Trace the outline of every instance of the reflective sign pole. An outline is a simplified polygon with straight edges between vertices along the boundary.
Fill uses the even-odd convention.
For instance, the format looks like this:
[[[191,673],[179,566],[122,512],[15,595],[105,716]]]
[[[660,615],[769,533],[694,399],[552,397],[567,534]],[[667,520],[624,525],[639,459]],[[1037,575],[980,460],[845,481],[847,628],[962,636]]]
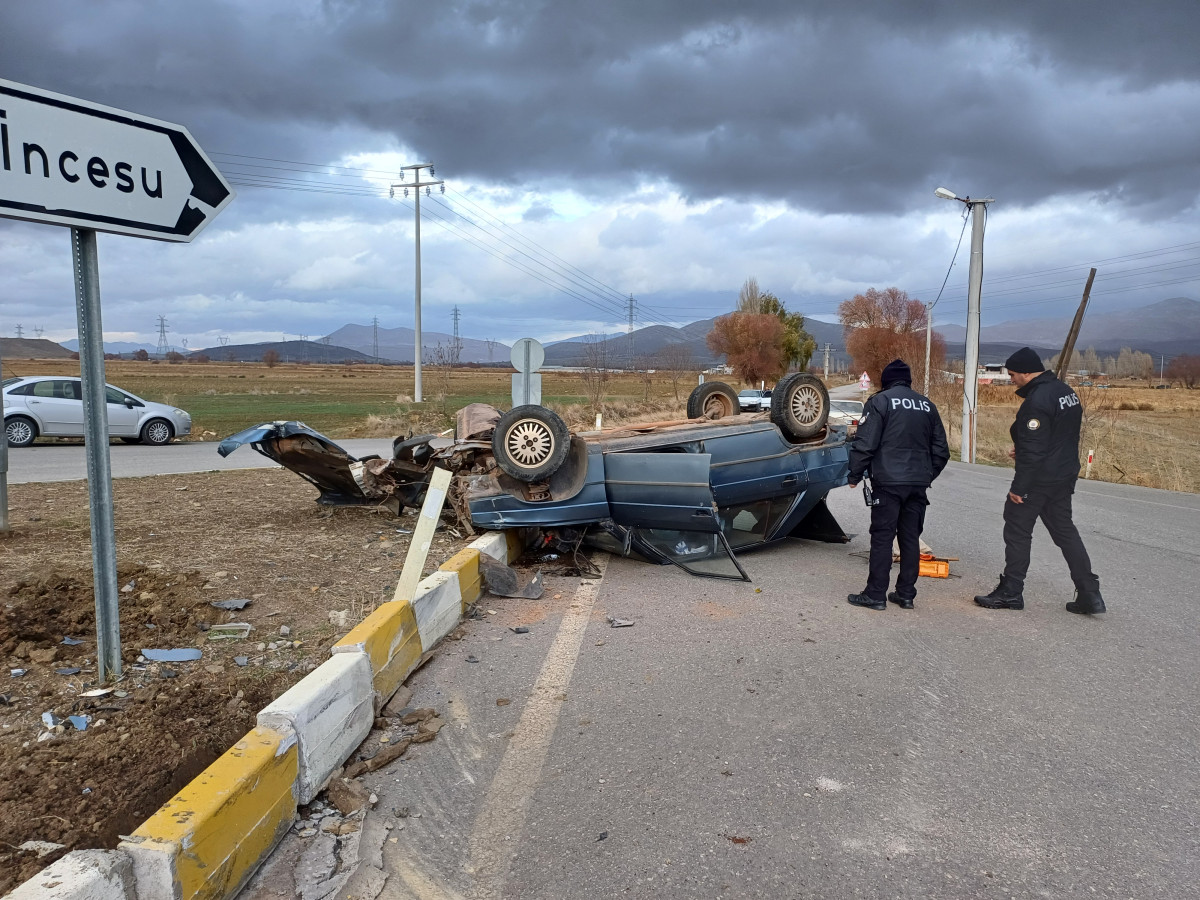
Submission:
[[[3,394],[0,392],[0,532],[6,532],[10,529],[9,516],[7,482],[8,464],[8,451],[6,435],[3,430],[3,415],[4,403]],[[3,371],[2,360],[0,360],[0,381],[3,381]]]
[[[72,227],[71,232],[75,282],[85,427],[85,439],[90,502],[97,642],[97,664],[100,682],[122,675],[115,541],[106,393],[96,231]]]

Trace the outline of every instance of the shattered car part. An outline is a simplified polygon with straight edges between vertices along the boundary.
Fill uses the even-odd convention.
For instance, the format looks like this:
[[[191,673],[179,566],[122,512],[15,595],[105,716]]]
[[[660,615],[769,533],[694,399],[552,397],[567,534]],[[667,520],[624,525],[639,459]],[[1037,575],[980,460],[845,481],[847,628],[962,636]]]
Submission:
[[[197,660],[203,655],[199,649],[189,648],[179,648],[177,649],[142,649],[140,654],[148,660],[159,662],[177,662]]]
[[[488,591],[497,596],[512,598],[539,599],[542,595],[544,588],[541,571],[537,572],[528,584],[521,586],[518,574],[515,570],[482,552],[479,558],[481,575]]]
[[[829,491],[848,482],[848,452],[845,428],[826,426],[830,401],[821,381],[799,372],[783,379],[773,391],[770,414],[736,414],[736,395],[728,386],[711,381],[695,390],[688,406],[703,411],[697,418],[570,433],[556,414],[542,407],[522,406],[503,414],[481,403],[459,410],[454,439],[430,435],[395,439],[392,461],[373,457],[359,460],[300,422],[267,423],[225,439],[218,448],[223,457],[244,443],[315,484],[321,504],[414,506],[420,503],[435,466],[454,472],[448,503],[465,527],[500,530],[532,527],[563,538],[555,548],[573,553],[581,544],[662,564],[674,564],[695,575],[749,580],[736,554],[792,537],[840,543],[849,540],[825,505]]]

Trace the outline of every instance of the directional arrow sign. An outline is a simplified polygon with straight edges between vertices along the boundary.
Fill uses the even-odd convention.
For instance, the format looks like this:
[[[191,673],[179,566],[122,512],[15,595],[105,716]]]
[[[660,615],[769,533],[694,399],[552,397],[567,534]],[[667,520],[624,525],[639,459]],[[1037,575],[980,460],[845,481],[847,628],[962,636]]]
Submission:
[[[178,242],[191,241],[233,198],[234,192],[184,127],[0,79],[0,216]]]

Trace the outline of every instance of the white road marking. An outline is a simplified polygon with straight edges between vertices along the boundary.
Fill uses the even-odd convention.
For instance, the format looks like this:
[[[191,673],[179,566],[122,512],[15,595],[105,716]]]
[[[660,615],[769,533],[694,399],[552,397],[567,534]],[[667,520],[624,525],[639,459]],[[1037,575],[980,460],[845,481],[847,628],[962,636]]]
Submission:
[[[475,889],[471,896],[480,900],[500,898],[503,894],[510,858],[516,850],[527,816],[532,796],[539,783],[551,740],[562,710],[562,697],[568,687],[608,560],[607,555],[599,555],[596,561],[602,575],[594,581],[582,583],[571,606],[567,609],[534,687],[477,816],[470,840],[470,872],[474,875]]]

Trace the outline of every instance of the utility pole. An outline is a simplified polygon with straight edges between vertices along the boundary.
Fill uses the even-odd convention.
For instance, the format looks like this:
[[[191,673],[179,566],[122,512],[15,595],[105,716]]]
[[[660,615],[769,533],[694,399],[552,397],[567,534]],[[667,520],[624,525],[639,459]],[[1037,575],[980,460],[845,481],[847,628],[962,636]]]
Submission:
[[[924,369],[924,388],[923,392],[926,397],[929,397],[930,377],[931,353],[932,311],[936,301],[926,304],[926,313],[927,317],[926,332],[925,362]]]
[[[401,167],[400,179],[404,182],[405,172],[411,170],[414,174],[414,181],[411,186],[414,190],[415,279],[414,350],[414,402],[422,402],[422,368],[421,295],[420,211],[420,189],[425,188],[427,197],[432,186],[439,185],[443,194],[445,192],[444,181],[438,180],[421,181],[421,171],[428,168],[431,179],[435,174],[433,163],[411,164]],[[404,197],[408,196],[409,185],[403,183],[392,186],[389,196],[394,197],[395,188],[403,187]]]
[[[629,363],[628,368],[631,372],[634,368],[635,355],[634,350],[634,338],[633,334],[635,317],[635,297],[630,293],[628,300],[628,345]]]
[[[35,326],[34,330],[37,338],[41,339],[44,332],[44,329],[40,326]]]
[[[372,321],[373,335],[373,351],[372,358],[375,363],[379,363],[378,336],[378,317],[373,317]]]
[[[15,327],[16,327],[16,336],[18,340],[23,339],[23,330],[22,325],[18,323]]]
[[[156,350],[156,354],[160,359],[165,357],[169,350],[166,335],[168,330],[167,321],[163,315],[158,317],[158,326],[159,336]]]
[[[824,379],[828,381],[829,375],[829,361],[830,359],[831,345],[828,341],[823,348],[824,352]]]
[[[968,313],[965,354],[962,432],[960,447],[960,461],[974,463],[976,456],[976,437],[981,293],[983,272],[983,247],[987,205],[995,199],[972,200],[968,197],[963,201],[970,206],[972,217],[972,238],[969,270]]]

